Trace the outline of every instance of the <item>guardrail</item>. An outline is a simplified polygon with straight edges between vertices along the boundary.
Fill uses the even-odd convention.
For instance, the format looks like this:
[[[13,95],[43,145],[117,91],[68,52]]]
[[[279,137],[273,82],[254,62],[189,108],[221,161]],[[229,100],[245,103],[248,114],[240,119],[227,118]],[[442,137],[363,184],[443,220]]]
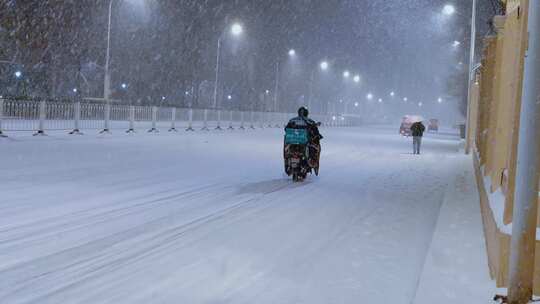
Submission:
[[[169,107],[127,105],[123,104],[89,103],[77,101],[71,102],[14,100],[0,99],[0,135],[5,136],[6,132],[32,131],[36,135],[44,135],[48,131],[69,131],[69,134],[82,134],[82,130],[88,131],[95,130],[101,133],[108,133],[119,130],[130,133],[142,130],[149,132],[158,132],[162,130],[173,132],[182,129],[189,131],[218,129],[250,129],[270,127],[281,127],[296,114],[269,112],[208,109],[200,109]],[[313,119],[321,122],[326,126],[346,126],[353,125],[351,121],[347,121],[340,115],[313,115]]]

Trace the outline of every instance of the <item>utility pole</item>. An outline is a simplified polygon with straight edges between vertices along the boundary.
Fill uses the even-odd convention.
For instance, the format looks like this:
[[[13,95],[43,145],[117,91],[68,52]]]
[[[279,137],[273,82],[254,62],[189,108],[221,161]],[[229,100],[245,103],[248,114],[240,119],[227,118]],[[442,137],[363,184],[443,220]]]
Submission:
[[[518,144],[515,195],[513,211],[509,278],[508,304],[527,304],[532,297],[537,220],[538,200],[540,152],[540,97],[540,1],[535,0],[529,1],[528,25],[529,39],[528,48],[525,59],[525,64],[522,101],[521,106]]]
[[[477,0],[473,0],[472,3],[471,31],[470,46],[469,70],[468,85],[467,113],[466,122],[466,141],[465,153],[468,154],[470,153],[471,136],[470,131],[470,126],[469,126],[471,118],[470,115],[471,111],[470,111],[472,95],[472,89],[474,74],[475,47],[476,43],[476,14]]]

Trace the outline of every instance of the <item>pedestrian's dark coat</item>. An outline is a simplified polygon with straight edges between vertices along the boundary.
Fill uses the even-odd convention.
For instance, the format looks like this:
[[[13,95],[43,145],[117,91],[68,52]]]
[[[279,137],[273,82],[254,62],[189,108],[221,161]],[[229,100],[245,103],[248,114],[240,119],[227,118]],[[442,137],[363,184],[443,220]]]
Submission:
[[[416,122],[412,124],[410,128],[413,137],[414,136],[422,137],[425,130],[425,126],[421,123],[423,122]]]

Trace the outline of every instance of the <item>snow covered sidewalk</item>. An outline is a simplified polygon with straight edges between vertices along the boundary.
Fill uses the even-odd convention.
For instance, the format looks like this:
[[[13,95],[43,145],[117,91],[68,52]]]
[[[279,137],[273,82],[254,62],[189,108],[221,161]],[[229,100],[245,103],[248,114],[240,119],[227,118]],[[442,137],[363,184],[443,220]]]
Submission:
[[[462,235],[470,245],[476,259],[484,254],[480,228],[472,220],[468,226],[470,206],[443,203],[461,199],[459,192],[449,196],[449,184],[469,193],[475,184],[468,184],[472,165],[458,151],[459,141],[452,135],[429,135],[424,141],[424,155],[411,155],[411,140],[398,136],[396,128],[360,128],[356,129],[325,129],[320,177],[311,177],[304,183],[295,184],[283,175],[282,130],[272,129],[249,131],[167,134],[149,134],[69,137],[62,135],[43,138],[17,137],[0,141],[0,194],[0,303],[318,303],[410,303],[425,296],[422,289],[417,293],[418,284],[424,276],[437,285],[437,269],[430,270],[442,241],[459,242]],[[459,235],[447,236],[441,222],[453,222]],[[441,276],[441,285],[450,277]],[[446,216],[440,216],[441,206]]]
[[[469,157],[463,157],[460,161],[464,171],[456,176],[450,181],[429,252],[426,260],[414,303],[419,304],[437,303],[441,304],[460,303],[495,303],[491,300],[496,293],[495,282],[490,280],[483,231],[478,194],[472,161]]]

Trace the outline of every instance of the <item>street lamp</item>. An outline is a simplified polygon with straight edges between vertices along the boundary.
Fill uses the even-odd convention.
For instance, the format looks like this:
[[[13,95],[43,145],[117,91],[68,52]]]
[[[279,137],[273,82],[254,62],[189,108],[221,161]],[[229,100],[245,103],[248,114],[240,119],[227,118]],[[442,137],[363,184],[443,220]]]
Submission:
[[[275,81],[274,102],[274,111],[278,112],[278,97],[280,85],[280,59],[276,60]],[[294,58],[296,56],[296,52],[293,48],[288,51],[288,54],[290,58]],[[266,94],[269,94],[269,91],[267,90]]]
[[[384,102],[383,101],[382,98],[379,98],[378,101],[380,103]]]
[[[231,32],[234,36],[238,36],[242,34],[243,33],[243,29],[242,25],[238,23],[234,23],[231,27]]]
[[[22,76],[22,72],[20,71],[16,71],[14,74],[16,78],[21,78]]]
[[[453,42],[453,47],[457,48],[457,47],[462,43],[456,40]]]
[[[422,101],[421,103],[420,101],[418,104],[419,107],[422,107],[423,105]]]
[[[443,100],[440,96],[437,101],[439,102],[437,103],[442,103]]]
[[[350,72],[347,70],[346,69],[343,73],[343,77],[347,79],[350,77]]]
[[[456,10],[454,6],[450,4],[446,4],[443,8],[442,12],[444,13],[442,14],[449,16],[454,14]]]
[[[373,98],[373,94],[372,93],[368,93],[366,96],[366,97],[368,100],[372,100]]]
[[[353,79],[355,83],[359,83],[360,81],[360,75],[355,75]]]
[[[78,89],[76,88],[74,88],[72,89],[73,93],[77,93],[78,91]]]
[[[320,64],[320,66],[321,70],[326,71],[328,69],[329,65],[327,61],[322,61]]]
[[[393,90],[390,94],[391,97],[394,97],[395,96],[395,92]]]
[[[105,69],[104,82],[104,89],[103,98],[104,98],[106,102],[108,102],[110,97],[111,92],[110,89],[110,81],[111,77],[109,68],[110,62],[110,54],[111,34],[111,30],[112,8],[114,0],[110,0],[109,5],[108,16],[107,39],[106,59],[105,64],[104,71]]]
[[[213,107],[217,109],[217,95],[219,79],[219,70],[221,54],[221,43],[223,35],[222,33],[218,38],[216,56],[215,78],[213,102]],[[231,25],[230,31],[233,36],[240,36],[243,32],[243,26],[239,23],[235,23]]]
[[[314,68],[313,67],[310,78],[309,89],[308,108],[311,108],[313,96],[313,86],[316,69]],[[323,61],[319,64],[319,67],[322,71],[326,71],[329,67],[329,65],[327,61]]]
[[[405,97],[404,96],[403,101],[407,102],[409,100],[407,99],[409,98]]]
[[[354,104],[355,107],[358,107],[359,105],[358,101],[357,103],[356,101]]]
[[[232,100],[232,96],[230,95],[228,95],[227,98],[228,100]]]
[[[125,90],[125,88],[126,90],[128,85],[126,83],[122,83],[121,86],[121,88]]]

